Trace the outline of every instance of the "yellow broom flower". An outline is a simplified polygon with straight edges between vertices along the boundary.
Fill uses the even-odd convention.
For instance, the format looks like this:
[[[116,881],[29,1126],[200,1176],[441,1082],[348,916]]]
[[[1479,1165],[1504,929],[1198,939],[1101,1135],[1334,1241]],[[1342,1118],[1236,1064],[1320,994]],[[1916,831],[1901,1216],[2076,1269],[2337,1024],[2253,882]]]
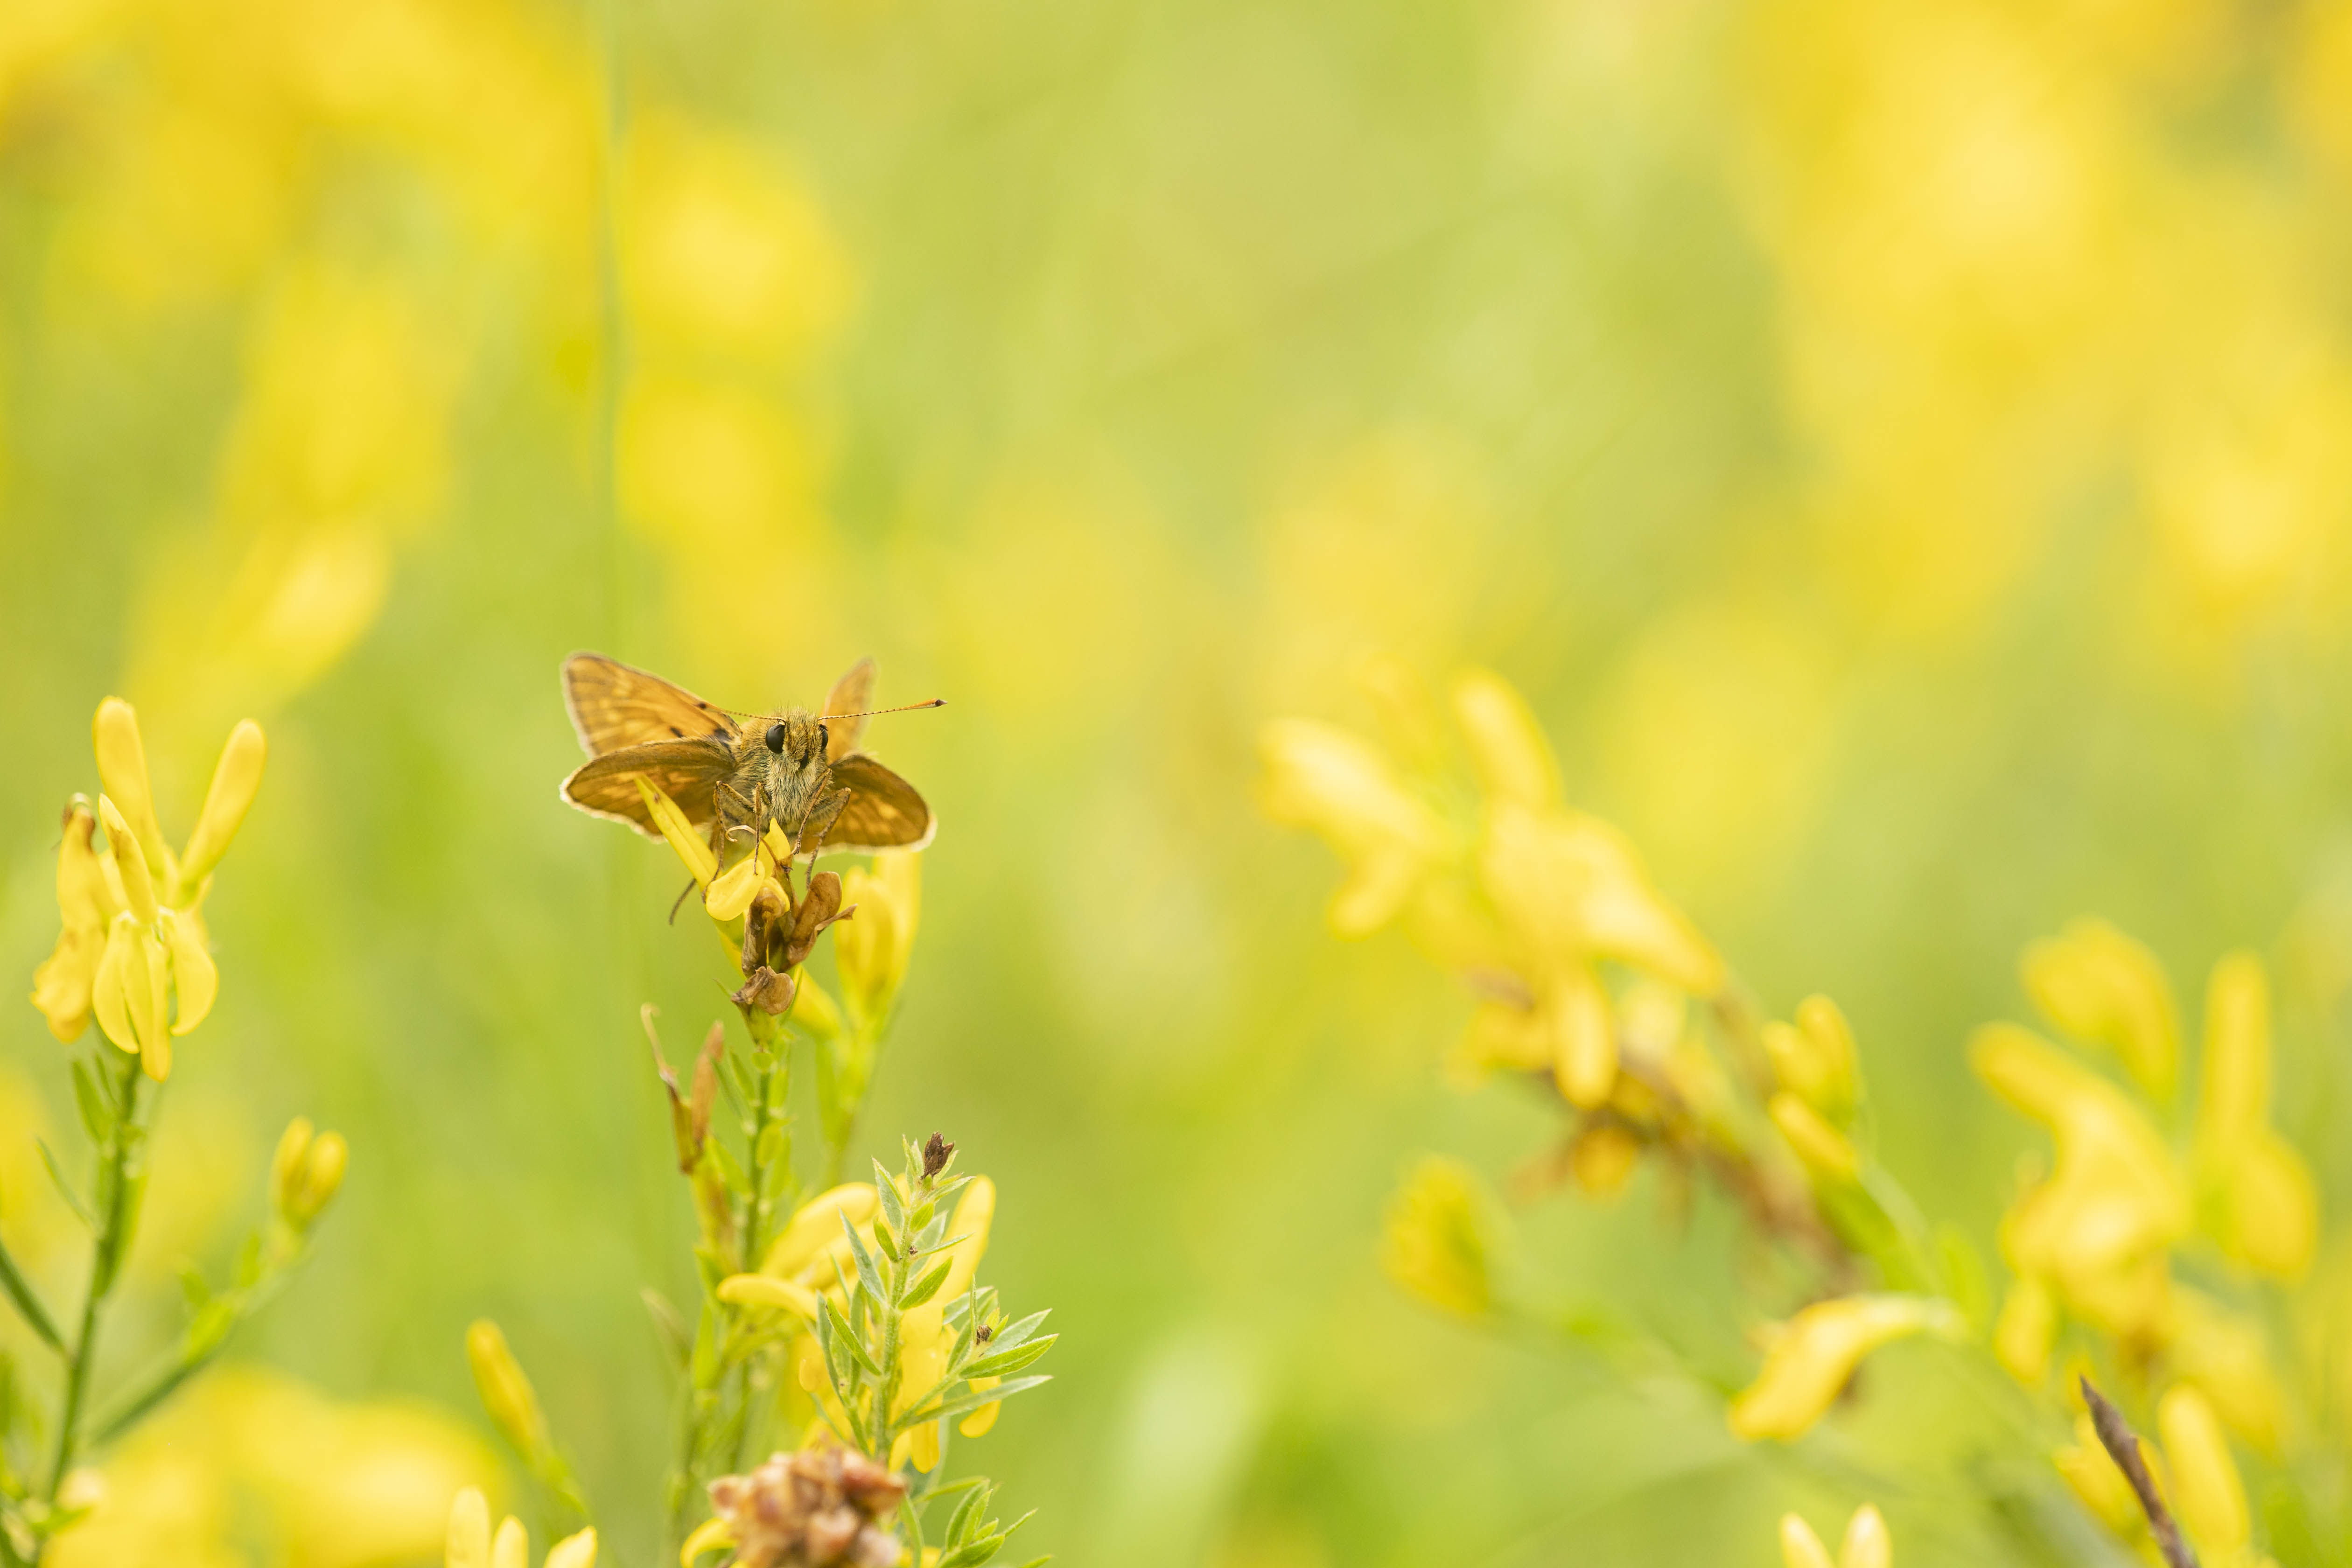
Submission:
[[[1792,1440],[1811,1429],[1844,1389],[1864,1356],[1892,1341],[1924,1332],[1957,1339],[1966,1335],[1965,1321],[1952,1303],[1919,1295],[1856,1295],[1821,1302],[1801,1310],[1773,1334],[1758,1380],[1733,1401],[1728,1413],[1732,1431],[1741,1438]]]
[[[32,999],[58,1039],[72,1041],[94,1017],[110,1043],[140,1056],[143,1071],[159,1081],[170,1073],[173,1039],[197,1027],[215,1002],[218,982],[199,910],[212,874],[233,839],[258,788],[268,750],[261,730],[248,720],[236,726],[224,748],[195,828],[177,857],[164,841],[156,814],[135,713],[128,703],[110,697],[100,705],[93,721],[93,744],[103,790],[95,807],[78,797],[67,810],[56,878],[62,931],[54,951],[36,973]],[[95,842],[100,826],[106,828],[104,851]]]
[[[2219,961],[2208,984],[2205,1047],[2198,1110],[2195,1158],[2204,1222],[2226,1254],[2263,1274],[2284,1279],[2297,1278],[2309,1267],[2320,1228],[2316,1184],[2302,1157],[2269,1124],[2272,1050],[2268,987],[2263,966],[2255,955],[2239,952]]]
[[[469,1487],[460,1491],[451,1504],[445,1559],[446,1568],[530,1568],[528,1531],[519,1520],[509,1515],[503,1520],[493,1535],[488,1501],[480,1490]],[[598,1543],[593,1528],[576,1532],[549,1548],[542,1568],[593,1568]]]

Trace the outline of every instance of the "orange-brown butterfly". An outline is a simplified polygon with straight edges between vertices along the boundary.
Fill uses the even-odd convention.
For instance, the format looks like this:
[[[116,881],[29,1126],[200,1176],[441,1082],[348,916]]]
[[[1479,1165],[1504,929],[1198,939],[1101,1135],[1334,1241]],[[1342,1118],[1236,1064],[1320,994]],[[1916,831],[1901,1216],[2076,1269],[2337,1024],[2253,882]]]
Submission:
[[[711,832],[714,849],[731,833],[764,834],[774,826],[803,854],[924,847],[937,826],[926,801],[909,784],[857,748],[874,679],[873,660],[862,659],[835,684],[820,713],[796,708],[776,715],[738,714],[706,702],[668,681],[597,654],[580,651],[566,658],[562,671],[566,704],[579,739],[592,759],[562,782],[562,797],[589,814],[624,821],[650,836],[659,836],[635,782],[642,776],[668,794],[692,823]],[[942,699],[912,706],[940,707]]]

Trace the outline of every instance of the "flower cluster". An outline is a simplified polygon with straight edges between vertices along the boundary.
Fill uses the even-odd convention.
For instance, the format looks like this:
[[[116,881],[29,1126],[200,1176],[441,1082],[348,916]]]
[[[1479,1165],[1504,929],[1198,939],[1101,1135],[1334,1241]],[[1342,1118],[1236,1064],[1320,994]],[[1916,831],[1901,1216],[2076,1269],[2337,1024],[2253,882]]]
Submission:
[[[262,731],[249,720],[236,725],[225,746],[201,813],[183,851],[173,854],[157,820],[140,730],[131,704],[110,697],[97,710],[93,735],[102,790],[95,808],[81,795],[68,804],[56,883],[63,929],[53,952],[36,973],[33,1000],[60,1041],[77,1040],[94,1014],[108,1040],[140,1056],[146,1075],[160,1082],[170,1075],[173,1039],[200,1025],[214,1005],[218,981],[200,910],[215,869],[231,843],[258,788],[268,751]],[[97,828],[105,826],[103,851],[97,845]]]
[[[1379,666],[1370,685],[1399,758],[1319,722],[1280,721],[1266,730],[1267,806],[1279,819],[1319,829],[1350,868],[1330,913],[1341,935],[1360,936],[1393,921],[1465,984],[1474,1000],[1453,1076],[1468,1083],[1497,1074],[1538,1089],[1561,1113],[1560,1143],[1517,1173],[1522,1194],[1570,1180],[1592,1195],[1614,1194],[1649,1154],[1663,1163],[1674,1201],[1699,1173],[1811,1279],[1795,1310],[1754,1329],[1763,1361],[1726,1412],[1740,1438],[1796,1442],[1827,1416],[1873,1352],[1914,1336],[1981,1348],[2029,1389],[2044,1391],[2062,1352],[2074,1373],[2095,1367],[2151,1409],[2187,1538],[2219,1563],[2256,1563],[2253,1523],[2231,1441],[2273,1458],[2314,1423],[2294,1408],[2255,1291],[2304,1276],[2322,1236],[2317,1188],[2305,1161],[2271,1123],[2271,1014],[2263,963],[2248,952],[2223,957],[2210,975],[2194,1113],[2172,1119],[2183,1033],[2165,973],[2145,947],[2103,921],[2080,920],[2025,953],[2023,988],[2056,1031],[2120,1067],[2122,1079],[2014,1024],[1988,1025],[1969,1044],[1975,1071],[2000,1099],[2049,1130],[2054,1158],[2021,1184],[1997,1237],[2013,1278],[1990,1326],[1979,1254],[1954,1226],[1932,1226],[1873,1148],[1871,1108],[1853,1027],[1830,998],[1805,997],[1785,1021],[1757,1018],[1706,939],[1655,890],[1614,830],[1560,805],[1558,769],[1521,700],[1492,675],[1466,675],[1454,687],[1454,716],[1476,776],[1468,789],[1444,775],[1431,707],[1408,677]],[[1424,1300],[1466,1319],[1572,1321],[1523,1310],[1506,1269],[1509,1227],[1469,1166],[1430,1158],[1414,1166],[1389,1211],[1382,1257],[1391,1276]],[[2047,1391],[2018,1441],[2053,1458],[2056,1476],[2123,1537],[2145,1537],[2150,1512],[2092,1429],[2091,1407]],[[1866,1509],[1847,1535],[1845,1568],[1886,1562],[1885,1527]],[[1783,1533],[1790,1568],[1829,1568],[1829,1554],[1794,1515]],[[2046,1432],[2072,1420],[2076,1440],[2053,1451]]]

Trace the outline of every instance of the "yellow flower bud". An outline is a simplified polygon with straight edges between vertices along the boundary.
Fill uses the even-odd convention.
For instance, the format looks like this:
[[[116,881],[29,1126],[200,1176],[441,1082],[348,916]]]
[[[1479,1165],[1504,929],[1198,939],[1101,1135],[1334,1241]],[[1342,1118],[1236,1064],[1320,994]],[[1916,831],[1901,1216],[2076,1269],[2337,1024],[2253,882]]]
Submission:
[[[1888,1342],[1924,1331],[1953,1339],[1965,1336],[1965,1322],[1952,1304],[1928,1297],[1883,1294],[1853,1296],[1821,1302],[1802,1310],[1780,1328],[1769,1344],[1758,1380],[1732,1402],[1728,1415],[1732,1432],[1742,1438],[1795,1439],[1817,1423],[1850,1381],[1864,1356]]]
[[[452,1501],[447,1529],[445,1562],[446,1568],[490,1568],[491,1539],[490,1511],[486,1498],[478,1489],[469,1487],[462,1489]]]
[[[467,1331],[467,1351],[480,1398],[494,1424],[528,1462],[534,1462],[549,1450],[550,1441],[545,1419],[533,1388],[496,1323],[487,1319],[475,1321]]]
[[[61,932],[49,958],[36,972],[32,1002],[44,1015],[55,1037],[68,1042],[79,1037],[90,1019],[93,987],[115,910],[94,844],[95,813],[78,796],[66,813],[56,872],[56,891],[61,920]]]
[[[1490,798],[1538,810],[1558,804],[1560,789],[1559,768],[1550,748],[1523,698],[1514,688],[1489,671],[1471,670],[1456,679],[1453,692],[1454,713],[1482,786]]]
[[[2060,1029],[2079,1039],[2105,1045],[2116,1050],[2134,1079],[2157,1099],[2168,1099],[2172,1091],[2179,1052],[2179,1027],[2169,984],[2151,952],[2103,920],[2084,919],[2071,922],[2059,936],[2030,945],[2021,963],[2023,984],[2038,1006]]]
[[[104,1033],[119,1048],[140,1054],[143,1071],[159,1082],[168,1077],[171,1062],[170,1037],[166,1027],[168,955],[148,928],[128,912],[115,918],[93,982],[92,1009]]]
[[[1851,1517],[1841,1548],[1839,1568],[1891,1568],[1892,1551],[1890,1535],[1883,1517],[1874,1504],[1864,1504]]]
[[[104,797],[113,800],[127,826],[126,835],[136,842],[151,872],[164,873],[169,864],[168,851],[157,820],[149,773],[135,714],[131,704],[111,696],[101,702],[93,720],[93,742]],[[152,912],[140,918],[152,921]],[[109,835],[116,831],[110,822]]]
[[[2225,1563],[2238,1556],[2251,1541],[2250,1515],[2244,1489],[2218,1418],[2210,1402],[2196,1389],[2183,1385],[2169,1389],[2159,1402],[2158,1415],[2158,1436],[2170,1468],[2176,1507],[2183,1528],[2201,1551]]]
[[[1850,1184],[1859,1177],[1860,1159],[1849,1141],[1806,1100],[1785,1090],[1773,1095],[1767,1107],[1769,1119],[1816,1183],[1832,1185]]]
[[[715,1517],[707,1521],[689,1534],[682,1545],[679,1557],[680,1568],[692,1568],[698,1558],[709,1552],[727,1550],[736,1544],[725,1520]]]
[[[1825,1546],[1809,1523],[1793,1511],[1781,1516],[1780,1530],[1784,1568],[1836,1568]]]
[[[717,870],[716,858],[709,843],[694,830],[685,814],[659,786],[641,774],[635,781],[650,818],[692,876],[698,887],[707,893]]]
[[[306,1228],[320,1215],[340,1189],[348,1163],[348,1143],[341,1134],[329,1131],[311,1140],[284,1192],[282,1211],[296,1228]]]
[[[543,1568],[593,1568],[597,1552],[597,1536],[593,1528],[586,1528],[550,1547]]]
[[[1392,1280],[1430,1304],[1465,1317],[1482,1316],[1492,1306],[1491,1259],[1496,1247],[1491,1205],[1475,1173],[1459,1162],[1431,1156],[1415,1165],[1388,1205],[1381,1256],[1382,1266]]]
[[[240,721],[232,731],[218,760],[202,810],[178,868],[181,889],[193,892],[211,873],[233,840],[257,792],[266,763],[267,743],[261,728],[251,720]]]
[[[491,1568],[529,1568],[529,1542],[527,1531],[518,1519],[509,1515],[501,1523],[494,1538],[490,1556]]]
[[[1768,1023],[1762,1029],[1763,1044],[1779,1083],[1826,1116],[1842,1121],[1851,1110],[1855,1098],[1855,1052],[1851,1030],[1840,1008],[1827,996],[1814,994],[1799,1005],[1796,1024]]]
[[[1579,1109],[1591,1110],[1606,1102],[1618,1073],[1618,1049],[1614,1024],[1607,994],[1597,974],[1588,966],[1577,965],[1550,977],[1538,1003],[1538,1021],[1552,1043],[1554,1081],[1562,1096]]]
[[[915,952],[915,929],[921,921],[923,907],[922,857],[903,849],[875,856],[872,868],[856,865],[841,881],[841,903],[857,905],[857,916],[835,930],[833,952],[841,978],[841,998],[860,1025],[871,1028],[888,1016]]]
[[[2047,1284],[2031,1275],[2016,1279],[2008,1292],[1994,1330],[1993,1346],[1997,1359],[2014,1379],[2029,1387],[2039,1387],[2046,1379],[2059,1326],[2058,1306]]]
[[[2196,1157],[2207,1225],[2225,1253],[2265,1274],[2292,1279],[2306,1269],[2316,1246],[2319,1222],[2317,1188],[2304,1160],[2269,1124],[2272,1045],[2267,984],[2259,959],[2241,952],[2220,960],[2209,984],[2205,1051],[2198,1110]]]
[[[1592,1197],[1606,1197],[1620,1191],[1637,1166],[1643,1146],[1641,1140],[1626,1127],[1612,1121],[1596,1121],[1580,1129],[1570,1148],[1570,1170],[1580,1188]]]

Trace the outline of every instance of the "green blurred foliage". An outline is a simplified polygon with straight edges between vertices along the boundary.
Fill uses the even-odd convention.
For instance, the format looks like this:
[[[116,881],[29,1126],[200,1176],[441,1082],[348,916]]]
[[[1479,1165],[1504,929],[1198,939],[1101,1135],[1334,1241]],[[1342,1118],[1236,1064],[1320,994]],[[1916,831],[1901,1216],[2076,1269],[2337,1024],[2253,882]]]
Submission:
[[[1991,1561],[1979,1518],[1889,1476],[1970,1430],[1925,1351],[1894,1352],[1852,1422],[1870,1484],[1834,1489],[1727,1436],[1718,1405],[1429,1319],[1377,1274],[1380,1203],[1416,1150],[1456,1152],[1497,1176],[1548,1134],[1540,1107],[1438,1083],[1463,1004],[1390,937],[1343,948],[1320,928],[1329,867],[1253,811],[1253,731],[1271,712],[1362,718],[1352,678],[1372,650],[1507,672],[1560,742],[1571,798],[1623,824],[1770,1007],[1825,989],[1855,1021],[1889,1160],[1929,1206],[1989,1234],[2023,1137],[1967,1076],[1965,1030],[2019,1009],[2016,951],[2084,910],[2113,917],[2189,976],[2235,943],[2282,963],[2281,1120],[2336,1191],[2341,997],[2352,963],[2345,610],[2352,583],[2352,334],[2343,266],[2352,166],[2352,30],[2329,5],[1498,0],[1474,5],[682,0],[663,6],[31,0],[0,17],[0,968],[26,976],[49,943],[55,810],[93,779],[82,737],[102,694],[140,704],[168,818],[186,820],[228,719],[269,727],[271,776],[208,910],[224,984],[171,1092],[254,1169],[297,1110],[351,1137],[352,1172],[313,1269],[244,1346],[340,1394],[404,1392],[470,1409],[461,1331],[481,1314],[506,1325],[627,1563],[646,1561],[671,1415],[639,1284],[684,1289],[692,1227],[635,1012],[656,1001],[677,1055],[720,1008],[707,939],[667,926],[669,855],[555,801],[576,752],[555,689],[563,653],[595,647],[745,708],[807,700],[868,651],[892,700],[946,694],[944,712],[877,721],[873,744],[937,805],[921,942],[866,1134],[947,1131],[1003,1191],[991,1277],[1058,1313],[1057,1377],[973,1450],[1065,1561],[1275,1567],[1770,1559],[1775,1516],[1876,1492],[1906,1564]],[[1522,1216],[1563,1290],[1659,1304],[1732,1297],[1725,1215],[1666,1226],[1642,1181],[1616,1206]],[[68,1115],[56,1045],[21,1008],[8,1055]]]

